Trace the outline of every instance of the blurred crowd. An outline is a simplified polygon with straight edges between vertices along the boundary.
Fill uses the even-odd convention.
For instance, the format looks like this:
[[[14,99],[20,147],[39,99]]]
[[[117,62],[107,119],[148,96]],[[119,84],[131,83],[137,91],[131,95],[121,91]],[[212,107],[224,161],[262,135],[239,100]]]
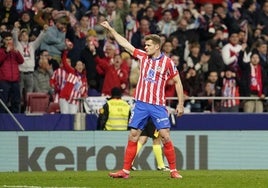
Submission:
[[[117,32],[126,37],[137,48],[144,49],[144,35],[155,33],[160,35],[162,40],[162,52],[171,58],[179,71],[184,88],[185,100],[185,106],[192,112],[267,112],[267,103],[265,98],[268,94],[268,70],[267,53],[268,31],[268,1],[262,0],[148,0],[49,0],[0,0],[0,39],[1,43],[0,56],[0,97],[13,113],[24,113],[27,100],[27,93],[36,92],[43,92],[49,94],[51,102],[59,103],[61,113],[76,113],[80,107],[78,98],[90,96],[111,96],[111,89],[118,86],[124,95],[133,96],[139,75],[139,62],[122,49],[103,27],[98,24],[106,19]],[[165,88],[167,97],[175,97],[175,89],[173,84],[170,80]],[[189,100],[189,97],[210,97],[208,96],[228,97],[223,100]],[[242,97],[258,97],[258,100],[240,100],[232,97]],[[172,107],[176,106],[176,100],[167,100],[167,105]],[[0,113],[6,112],[4,108],[0,106]]]

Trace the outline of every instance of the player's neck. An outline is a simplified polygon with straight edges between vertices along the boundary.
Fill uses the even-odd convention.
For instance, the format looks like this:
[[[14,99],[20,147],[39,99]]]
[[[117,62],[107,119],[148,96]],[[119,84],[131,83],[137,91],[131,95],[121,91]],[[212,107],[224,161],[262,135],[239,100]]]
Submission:
[[[160,52],[155,53],[154,56],[153,54],[151,58],[153,59],[151,60],[157,60],[161,59],[164,54]]]

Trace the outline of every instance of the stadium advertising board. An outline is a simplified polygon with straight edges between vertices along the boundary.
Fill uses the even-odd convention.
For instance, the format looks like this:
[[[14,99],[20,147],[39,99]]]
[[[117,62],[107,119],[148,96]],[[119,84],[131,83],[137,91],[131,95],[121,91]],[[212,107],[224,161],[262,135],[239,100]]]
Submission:
[[[123,161],[123,155],[128,134],[128,131],[113,131],[109,132],[103,131],[57,131],[47,132],[44,131],[40,132],[0,132],[0,171],[60,171],[67,170],[71,171],[84,170],[112,170],[121,168]],[[268,169],[268,131],[171,131],[171,135],[173,139],[177,156],[177,167],[184,170],[195,169]],[[156,169],[154,156],[152,150],[152,142],[150,139],[141,151],[134,164],[138,169],[145,170]]]

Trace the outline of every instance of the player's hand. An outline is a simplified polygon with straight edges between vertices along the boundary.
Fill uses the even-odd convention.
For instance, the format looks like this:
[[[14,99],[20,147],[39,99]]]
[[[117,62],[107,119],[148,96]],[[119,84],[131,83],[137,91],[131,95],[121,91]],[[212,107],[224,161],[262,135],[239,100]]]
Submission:
[[[108,30],[110,30],[111,27],[109,23],[107,22],[109,21],[105,21],[99,24]]]
[[[182,116],[184,112],[184,106],[182,105],[177,105],[176,112],[178,117]]]

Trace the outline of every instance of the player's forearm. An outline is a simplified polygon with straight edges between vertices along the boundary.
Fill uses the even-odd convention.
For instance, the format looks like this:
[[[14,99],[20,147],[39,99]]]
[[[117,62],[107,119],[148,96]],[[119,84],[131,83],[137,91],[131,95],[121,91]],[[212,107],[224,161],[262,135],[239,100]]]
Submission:
[[[110,27],[109,30],[109,31],[113,36],[120,46],[121,46],[132,55],[133,51],[134,51],[134,47],[129,43],[129,41],[118,33],[116,31],[114,28]]]
[[[175,86],[178,99],[178,105],[183,106],[184,104],[184,100],[183,87],[181,81],[179,81],[175,83]]]

